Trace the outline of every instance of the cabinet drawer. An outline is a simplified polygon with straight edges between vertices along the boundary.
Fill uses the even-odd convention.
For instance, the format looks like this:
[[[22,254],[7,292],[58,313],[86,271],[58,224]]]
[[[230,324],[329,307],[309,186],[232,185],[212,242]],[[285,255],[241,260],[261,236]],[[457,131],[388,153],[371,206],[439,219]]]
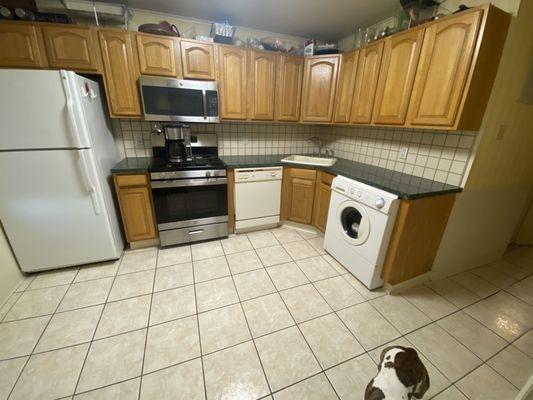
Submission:
[[[117,186],[121,187],[138,186],[148,186],[148,183],[147,176],[143,174],[138,174],[134,175],[116,175],[116,180]]]
[[[316,180],[316,171],[311,169],[307,169],[291,168],[290,171],[290,176],[293,178],[298,178],[312,180]]]

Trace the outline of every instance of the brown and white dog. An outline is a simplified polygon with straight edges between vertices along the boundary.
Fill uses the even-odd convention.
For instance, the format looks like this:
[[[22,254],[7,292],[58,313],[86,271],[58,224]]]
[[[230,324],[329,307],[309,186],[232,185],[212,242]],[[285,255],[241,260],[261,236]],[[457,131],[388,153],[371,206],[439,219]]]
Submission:
[[[382,351],[378,368],[378,374],[368,383],[365,394],[364,400],[409,400],[413,398],[421,399],[429,388],[430,382],[427,370],[421,361],[415,349],[398,346],[392,346],[386,348]]]

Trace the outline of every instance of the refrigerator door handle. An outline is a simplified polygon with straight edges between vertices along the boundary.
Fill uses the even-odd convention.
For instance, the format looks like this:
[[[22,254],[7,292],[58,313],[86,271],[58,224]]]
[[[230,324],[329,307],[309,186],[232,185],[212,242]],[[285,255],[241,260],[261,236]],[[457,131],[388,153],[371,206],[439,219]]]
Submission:
[[[90,177],[84,150],[78,151],[80,168],[84,181],[86,187],[90,194],[91,199],[96,216],[101,214],[101,208],[95,186],[92,181]]]
[[[81,143],[75,112],[74,105],[74,101],[71,87],[68,80],[67,71],[61,69],[60,73],[61,77],[61,81],[64,89],[66,101],[67,115],[70,127],[72,139],[73,139],[75,147],[79,148],[83,147]]]

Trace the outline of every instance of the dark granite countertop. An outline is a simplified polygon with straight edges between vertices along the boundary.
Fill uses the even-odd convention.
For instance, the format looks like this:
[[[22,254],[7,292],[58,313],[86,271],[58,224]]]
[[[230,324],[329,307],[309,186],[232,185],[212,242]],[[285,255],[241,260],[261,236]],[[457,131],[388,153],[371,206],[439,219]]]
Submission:
[[[225,156],[221,157],[229,168],[241,168],[262,167],[280,165],[289,165],[301,168],[307,168],[321,170],[336,175],[341,175],[397,195],[403,199],[413,199],[451,193],[461,192],[463,190],[459,187],[383,168],[357,162],[338,158],[335,164],[330,167],[310,166],[299,164],[294,164],[282,163],[281,160],[289,155],[261,155],[251,156]]]
[[[228,168],[241,168],[264,167],[282,165],[290,165],[295,167],[321,170],[336,175],[341,175],[361,182],[397,195],[403,199],[413,199],[451,193],[457,193],[463,190],[459,187],[383,168],[344,159],[338,158],[336,163],[330,167],[323,167],[290,163],[282,163],[281,160],[289,155],[250,155],[248,156],[221,156],[220,158],[227,164]],[[146,173],[152,162],[153,158],[125,158],[111,169],[111,173]]]
[[[113,167],[111,170],[112,173],[147,173],[149,168],[153,161],[153,157],[144,157],[142,158],[125,158]]]

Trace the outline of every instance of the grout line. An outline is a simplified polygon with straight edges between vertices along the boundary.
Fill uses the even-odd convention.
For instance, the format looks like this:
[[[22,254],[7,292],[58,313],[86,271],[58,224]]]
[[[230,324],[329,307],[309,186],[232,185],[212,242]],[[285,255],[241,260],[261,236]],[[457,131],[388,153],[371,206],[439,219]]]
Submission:
[[[364,348],[365,352],[357,355],[341,362],[335,365],[329,367],[325,369],[323,369],[317,359],[318,364],[321,368],[321,372],[306,378],[302,380],[302,381],[324,372],[324,373],[328,370],[334,368],[339,365],[349,361],[352,359],[359,357],[365,354],[369,355],[370,352],[387,344],[399,339],[400,338],[404,338],[411,343],[405,336],[411,333],[421,329],[432,324],[436,323],[441,320],[461,311],[470,306],[477,303],[487,299],[495,295],[500,292],[504,291],[517,300],[526,305],[528,305],[529,304],[525,302],[511,293],[509,293],[504,289],[506,288],[499,288],[496,292],[489,295],[485,297],[480,297],[480,299],[474,302],[459,308],[457,306],[457,310],[453,312],[435,320],[433,320],[429,323],[425,325],[415,329],[402,335],[398,338],[393,339],[393,340],[386,343],[380,345],[374,348],[371,348],[367,350],[363,347]],[[438,393],[441,393],[446,390],[450,387],[455,385],[458,381],[462,379],[473,371],[480,367],[481,365],[486,364],[493,370],[500,375],[501,376],[502,375],[498,373],[499,372],[494,370],[495,369],[488,365],[486,361],[488,361],[509,347],[512,346],[519,350],[522,354],[524,354],[529,357],[530,356],[524,353],[519,349],[514,346],[514,343],[522,337],[527,334],[532,330],[530,329],[526,331],[521,335],[512,341],[510,342],[506,339],[504,339],[506,343],[507,343],[505,347],[501,349],[500,350],[485,361],[481,360],[482,364],[478,366],[471,371],[466,374],[455,381],[451,383],[451,385],[446,387],[440,392]],[[63,313],[65,312],[72,311],[74,310],[70,310],[59,312],[57,312],[57,309],[63,300],[63,299],[70,288],[74,283],[82,283],[80,282],[74,282],[74,281],[70,283],[70,284],[62,298],[58,304],[56,310],[51,316],[45,328],[41,334],[41,336],[37,342],[34,348],[34,351],[39,342],[42,336],[46,330],[51,320],[55,314]],[[326,314],[298,323],[296,323],[296,327],[297,327],[304,338],[304,339],[308,345],[313,355],[316,357],[313,351],[307,342],[307,340],[301,331],[298,325],[305,322],[315,319],[317,319],[330,314],[335,313],[338,311],[343,310],[342,309]],[[21,376],[32,354],[42,354],[40,353],[35,353],[33,350],[32,353],[28,358],[25,365],[21,371],[11,391],[13,391],[13,390]],[[253,338],[253,335],[251,340],[253,341],[258,338],[265,336],[267,336],[273,333],[278,332],[282,330],[287,329],[294,327],[294,325],[290,326],[292,327],[288,327],[259,336],[257,338]],[[83,365],[80,371],[80,374],[78,378],[78,383],[76,384],[76,388],[77,388],[79,381],[81,377],[81,372],[82,372],[91,346],[90,346],[89,346]],[[358,292],[356,288],[347,280],[346,275],[348,274],[344,273],[346,274],[340,274],[335,276],[341,276],[352,288]],[[366,300],[363,302],[357,304],[361,304],[365,302],[371,302],[369,301],[376,299],[374,298],[366,298],[362,293],[361,296]],[[243,301],[240,300],[240,297],[237,290],[237,294],[239,298],[239,302],[241,305],[241,309],[243,312],[246,319],[246,315],[242,306]],[[516,282],[519,282],[529,278],[532,274],[528,274],[521,279]],[[442,373],[434,364],[430,362],[435,368],[437,370],[449,381],[445,374]],[[78,343],[74,345],[70,346],[62,347],[65,348],[78,346],[82,344],[86,344],[87,342],[83,343]],[[480,321],[477,321],[474,317],[470,316],[471,317],[475,320],[480,323],[486,328],[493,332],[493,331]],[[312,282],[301,285],[295,286],[297,287],[305,285],[312,284],[316,291],[316,288],[313,281],[312,283]],[[448,301],[445,297],[435,292],[432,288],[428,287],[431,290],[436,293],[439,297],[443,297],[446,301]],[[113,287],[114,279],[113,282],[109,290],[107,298],[109,298],[109,296]],[[261,295],[251,299],[245,300],[247,301],[263,297],[266,295]],[[281,294],[275,285],[273,286],[276,288],[276,292],[270,293],[271,294],[276,293],[279,295]],[[287,308],[288,311],[292,318],[294,319],[294,318],[282,298],[282,300]],[[101,317],[105,308],[105,304],[107,304],[108,302],[107,300],[106,303],[104,303],[104,307],[102,308],[102,312],[100,316],[101,319]],[[79,308],[80,309],[97,306],[98,305],[90,305],[92,306],[88,306]],[[93,334],[93,339],[94,337],[95,333],[100,322],[100,320],[97,325]],[[169,322],[171,321],[165,321],[165,322],[154,324],[154,326]],[[301,381],[299,381],[287,386],[288,387],[293,386]],[[233,273],[230,275],[234,283],[233,276],[234,275],[238,275],[241,273],[237,274],[233,274]],[[212,354],[225,349],[219,349],[219,350],[210,353],[208,354]],[[115,382],[113,384],[107,385],[103,387],[110,386],[121,382]],[[191,316],[184,316],[186,317],[181,317],[174,320],[190,317]],[[246,342],[242,342],[235,345],[230,346],[227,348],[235,346]],[[178,363],[174,365],[178,365],[184,362],[191,361],[189,360]],[[285,387],[276,391],[276,393],[280,391],[285,389],[286,387]],[[333,278],[334,277],[330,277],[326,278],[320,280],[325,280]],[[343,309],[349,308],[354,306],[355,305],[351,305],[344,308]],[[216,309],[229,306],[230,305],[226,305],[221,307],[215,308]],[[117,336],[125,333],[127,332],[125,332],[118,334],[112,336]],[[171,366],[160,369],[161,370],[172,367],[173,366]],[[265,267],[268,276],[268,268],[270,267]],[[155,277],[154,275],[153,288],[155,284]],[[204,377],[204,388],[206,387],[205,384],[205,374]],[[117,274],[115,274],[114,280],[119,275]],[[144,296],[147,294],[143,294],[145,295],[133,296],[136,297]],[[267,377],[267,382],[270,387],[270,383]],[[92,339],[91,344],[92,346],[92,342],[96,341],[97,340]],[[153,297],[154,292],[153,289],[151,294]],[[459,341],[461,344],[463,343],[454,337],[454,339]],[[16,358],[20,358],[24,356],[19,356],[17,357],[13,357]],[[99,389],[99,388],[89,390],[91,391]],[[380,311],[376,309],[378,313],[382,314],[381,313]],[[301,270],[297,263],[295,262],[299,269]],[[34,318],[36,317],[28,317],[30,318],[26,318],[24,319]],[[139,330],[144,329],[148,329],[146,328],[140,328]],[[59,349],[54,349],[52,350],[48,350],[51,351],[57,350]],[[135,378],[127,379],[129,380],[138,378],[136,377]],[[194,267],[193,269],[193,278],[194,276]],[[210,310],[205,311],[205,312],[210,311],[214,311],[212,310],[214,309]],[[266,378],[266,374],[263,368],[263,372],[264,372]],[[293,289],[291,288],[287,288],[289,289],[284,289],[286,290]],[[321,293],[317,290],[322,297],[323,297]],[[251,335],[251,331],[248,325],[249,330]],[[262,366],[262,363],[260,357],[259,358]],[[326,260],[330,266],[330,262]],[[201,337],[200,339],[200,347],[201,345]],[[203,369],[203,361],[202,363],[202,371]],[[511,382],[509,382],[509,383],[515,387]],[[250,272],[251,271],[247,271],[243,273]],[[158,371],[154,371],[150,373],[157,372]],[[105,279],[103,278],[96,278],[99,279]],[[67,286],[65,285],[58,285],[61,286]],[[320,256],[324,256],[321,253]],[[513,265],[517,266],[517,265],[513,263]],[[478,278],[482,279],[484,278],[480,277]],[[383,293],[384,296],[387,293]],[[417,308],[419,308],[414,305],[415,304],[412,305],[416,307]],[[197,314],[197,320],[198,318],[198,312]],[[387,320],[385,316],[383,316],[386,320]],[[353,333],[348,329],[352,334],[353,336]],[[371,356],[371,359],[375,362]],[[502,376],[503,378],[507,380],[506,378]],[[292,260],[292,256],[289,255],[291,258]],[[305,273],[303,275],[307,276]],[[195,298],[196,296],[196,291],[195,293]],[[326,303],[328,302],[324,299]],[[232,303],[234,304],[232,305],[236,304],[238,303]],[[199,328],[199,323],[198,325],[198,330]],[[234,254],[238,254],[236,253],[231,253]],[[219,278],[214,278],[217,279],[221,279]],[[305,239],[306,241],[309,239]],[[179,264],[175,264],[173,265],[177,265]],[[85,282],[87,281],[83,281],[81,282]],[[26,291],[30,291],[32,290],[28,290]],[[375,307],[371,304],[371,306]],[[391,323],[393,326],[395,325]],[[464,288],[467,289],[468,291],[468,288]],[[256,250],[255,247],[254,250]],[[316,256],[311,256],[314,257]],[[227,257],[226,260],[227,262]],[[157,271],[157,266],[156,269]],[[118,273],[118,268],[117,271]],[[190,285],[185,285],[188,286]],[[21,292],[16,292],[19,293]],[[380,297],[382,296],[377,296]],[[97,339],[100,340],[102,339]],[[254,344],[255,346],[255,341]],[[257,347],[256,350],[257,352]],[[327,373],[326,376],[327,378]],[[329,382],[329,377],[328,380]],[[247,323],[248,324],[248,320]]]
[[[248,330],[250,337],[254,347],[257,358],[259,361],[263,374],[265,380],[267,384],[268,391],[269,393],[265,397],[272,394],[272,388],[267,376],[266,372],[255,341],[250,326],[248,319],[245,312],[237,286],[235,282],[234,275],[231,275],[232,280],[239,302],[240,309],[244,317]],[[271,280],[266,270],[265,273],[270,281],[273,287],[275,288],[274,284]],[[224,248],[223,249],[225,254],[224,256],[229,267],[229,263]],[[248,242],[250,242],[249,238],[246,236]],[[261,260],[260,259],[260,263],[263,264]]]
[[[35,343],[32,350],[27,359],[23,367],[20,371],[17,378],[8,394],[7,398],[10,398],[21,377],[29,362],[34,352],[42,338],[48,327],[52,319],[55,311],[50,317],[47,322],[38,339]],[[62,296],[55,309],[56,312],[65,297],[72,283],[71,283]],[[79,272],[79,270],[76,274],[75,278]],[[89,348],[88,346],[87,351],[88,353]],[[81,374],[81,368],[80,371]]]
[[[74,386],[73,396],[75,395],[79,385],[84,368],[94,341],[95,336],[101,321],[101,319],[105,310],[107,302],[111,293],[121,264],[122,264],[124,257],[124,251],[121,255],[119,266],[117,269],[117,272],[113,278],[113,281],[110,286],[107,294],[105,303],[97,323],[94,329],[93,335],[86,354],[81,368],[79,372],[75,387]]]
[[[154,274],[152,282],[152,288],[150,296],[150,302],[148,314],[147,322],[145,337],[145,341],[141,366],[141,376],[139,384],[138,396],[138,400],[141,398],[142,386],[143,379],[144,367],[146,356],[146,351],[149,334],[150,328],[150,323],[152,307],[156,280],[157,270],[157,264],[159,257],[159,253],[160,249],[158,247],[157,249],[155,257],[156,262]]]
[[[194,264],[192,264],[193,283],[194,297],[196,312],[196,318],[198,338],[199,348],[200,354],[199,356],[201,364],[202,374],[202,378],[204,390],[204,398],[207,399],[207,387],[206,383],[205,374],[204,361],[202,355],[203,351],[202,348],[202,344],[200,328],[199,317],[198,300],[196,290],[195,273],[194,268]],[[191,260],[193,259],[192,246],[190,246]]]

